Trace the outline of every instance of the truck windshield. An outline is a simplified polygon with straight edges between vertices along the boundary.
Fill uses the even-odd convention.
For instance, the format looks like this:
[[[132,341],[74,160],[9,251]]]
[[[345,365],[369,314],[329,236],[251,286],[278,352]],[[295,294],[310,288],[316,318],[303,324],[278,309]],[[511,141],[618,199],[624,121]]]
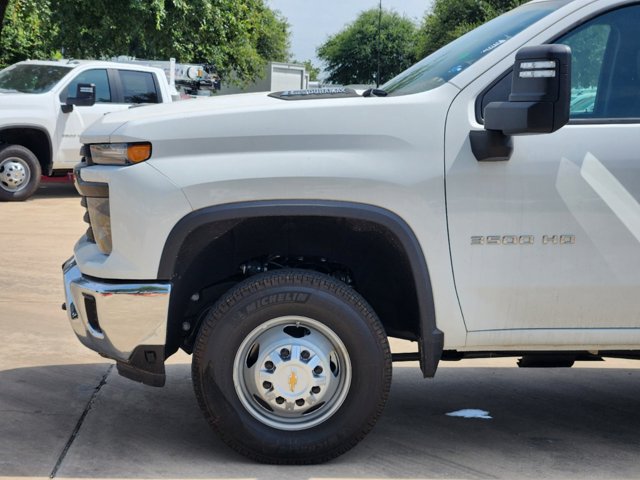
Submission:
[[[526,28],[560,7],[568,3],[568,0],[552,0],[526,4],[508,12],[467,33],[428,56],[380,87],[390,95],[399,96],[427,91],[437,87],[448,81],[490,52]]]
[[[27,93],[42,93],[47,92],[53,88],[61,79],[71,71],[72,67],[53,65],[17,64],[8,67],[0,71],[0,93],[12,93],[16,92]]]

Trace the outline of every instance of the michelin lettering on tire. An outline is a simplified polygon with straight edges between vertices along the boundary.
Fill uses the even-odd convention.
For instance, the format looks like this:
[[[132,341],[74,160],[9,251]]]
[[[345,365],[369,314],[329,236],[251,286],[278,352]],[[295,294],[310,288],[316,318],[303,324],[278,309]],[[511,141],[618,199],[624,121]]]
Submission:
[[[243,312],[248,315],[264,307],[277,303],[306,303],[308,300],[310,295],[308,293],[298,292],[290,292],[286,293],[282,293],[275,295],[271,295],[265,296],[246,306]]]

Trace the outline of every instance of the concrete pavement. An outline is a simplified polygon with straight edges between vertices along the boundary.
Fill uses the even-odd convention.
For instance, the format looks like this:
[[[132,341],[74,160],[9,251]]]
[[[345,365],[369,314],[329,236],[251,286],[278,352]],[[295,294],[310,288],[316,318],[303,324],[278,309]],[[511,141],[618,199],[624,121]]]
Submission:
[[[321,478],[474,479],[479,478],[640,479],[640,377],[637,363],[619,360],[585,363],[571,369],[517,369],[513,359],[445,363],[434,380],[423,380],[415,364],[396,364],[390,401],[382,418],[371,434],[354,450],[328,464],[310,467],[282,467],[257,465],[230,451],[209,429],[199,411],[191,387],[189,357],[181,353],[169,360],[167,386],[159,390],[120,378],[110,362],[81,346],[74,336],[60,307],[63,300],[60,266],[85,228],[79,199],[69,185],[42,187],[38,195],[26,203],[0,204],[0,339],[0,474],[0,478],[75,478],[142,479],[157,478],[309,479]],[[445,414],[468,407],[488,411],[492,419],[451,418]],[[393,343],[394,350],[404,349],[405,345]]]

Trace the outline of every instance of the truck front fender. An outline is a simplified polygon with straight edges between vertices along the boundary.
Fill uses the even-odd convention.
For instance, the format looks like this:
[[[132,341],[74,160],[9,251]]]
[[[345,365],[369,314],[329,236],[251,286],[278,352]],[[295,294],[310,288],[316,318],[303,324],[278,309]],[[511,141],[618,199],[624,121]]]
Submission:
[[[216,224],[228,229],[233,227],[234,221],[257,218],[280,217],[326,217],[369,222],[376,225],[392,234],[409,261],[418,304],[420,333],[419,343],[421,368],[425,377],[430,377],[434,375],[443,350],[444,338],[443,332],[437,328],[433,295],[428,267],[420,243],[409,225],[398,215],[386,209],[372,205],[337,201],[281,200],[232,203],[209,207],[194,211],[181,219],[173,228],[165,244],[158,271],[158,278],[164,280],[172,280],[177,270],[181,251],[191,233],[204,226]]]

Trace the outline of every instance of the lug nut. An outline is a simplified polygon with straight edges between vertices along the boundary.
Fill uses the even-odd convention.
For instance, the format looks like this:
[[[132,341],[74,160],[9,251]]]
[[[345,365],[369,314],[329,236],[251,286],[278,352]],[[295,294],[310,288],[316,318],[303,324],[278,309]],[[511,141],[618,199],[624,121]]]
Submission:
[[[295,402],[297,406],[301,406],[300,407],[304,405],[305,404],[305,400],[303,399],[297,399]]]
[[[310,357],[310,352],[306,350],[303,350],[301,353],[301,359],[304,360],[308,360]]]
[[[280,357],[284,359],[289,357],[290,355],[290,351],[286,348],[282,348],[280,352]]]
[[[323,368],[319,365],[315,367],[313,371],[316,375],[318,375],[322,374],[323,370]]]
[[[275,366],[272,361],[266,361],[264,367],[265,365],[265,369],[271,371],[275,369]]]
[[[264,381],[262,385],[263,385],[263,388],[268,390],[272,388],[272,383],[268,381]]]
[[[282,397],[277,397],[276,399],[276,403],[280,405],[284,403],[285,401],[286,400]]]
[[[317,394],[320,393],[321,390],[319,386],[316,386],[312,387],[311,391],[313,394]]]

